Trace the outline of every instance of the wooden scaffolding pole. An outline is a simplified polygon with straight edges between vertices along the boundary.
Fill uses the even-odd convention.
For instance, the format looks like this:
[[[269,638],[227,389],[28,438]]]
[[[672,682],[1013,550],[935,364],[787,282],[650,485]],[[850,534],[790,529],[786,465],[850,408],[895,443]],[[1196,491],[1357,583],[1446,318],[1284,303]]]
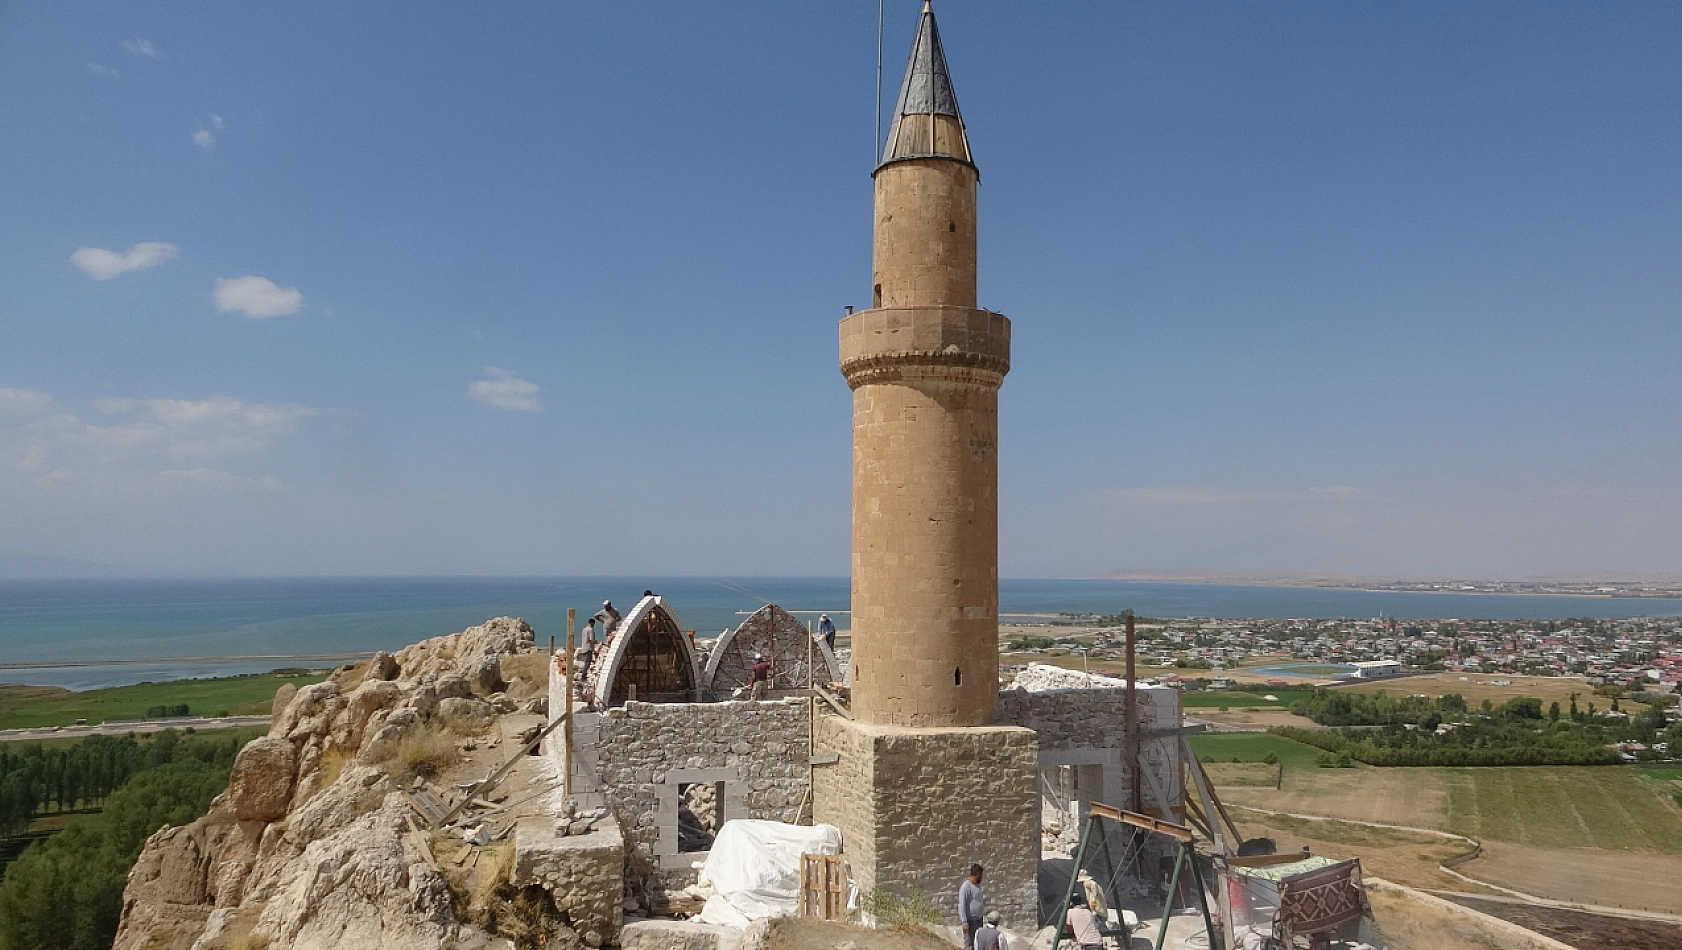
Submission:
[[[559,713],[565,717],[566,723],[564,738],[563,784],[564,794],[570,798],[573,792],[573,732],[572,723],[573,695],[574,632],[576,617],[576,608],[568,608],[566,615],[566,654],[564,658],[565,681],[564,686],[564,709]],[[556,715],[556,710],[550,710],[551,715]]]

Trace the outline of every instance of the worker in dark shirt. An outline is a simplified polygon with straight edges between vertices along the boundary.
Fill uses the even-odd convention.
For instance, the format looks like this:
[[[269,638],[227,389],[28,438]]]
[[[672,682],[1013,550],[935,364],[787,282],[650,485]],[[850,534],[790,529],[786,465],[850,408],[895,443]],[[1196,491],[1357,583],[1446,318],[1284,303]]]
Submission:
[[[827,646],[833,651],[835,645],[836,629],[834,624],[826,613],[820,617],[817,627],[818,632],[822,637]]]
[[[763,653],[755,655],[755,661],[752,667],[751,682],[751,698],[756,701],[763,699],[770,677],[771,665]]]

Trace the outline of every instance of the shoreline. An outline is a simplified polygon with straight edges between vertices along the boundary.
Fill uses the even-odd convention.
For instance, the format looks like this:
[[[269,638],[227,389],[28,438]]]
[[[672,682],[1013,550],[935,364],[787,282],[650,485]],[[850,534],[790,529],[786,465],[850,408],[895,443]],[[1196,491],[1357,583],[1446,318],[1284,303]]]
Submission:
[[[1096,577],[1085,580],[1104,580],[1125,583],[1163,585],[1336,591],[1400,595],[1441,595],[1507,597],[1553,597],[1610,600],[1649,600],[1682,602],[1682,589],[1668,593],[1608,592],[1597,591],[1461,590],[1398,588],[1324,583],[1208,578],[1118,577]]]

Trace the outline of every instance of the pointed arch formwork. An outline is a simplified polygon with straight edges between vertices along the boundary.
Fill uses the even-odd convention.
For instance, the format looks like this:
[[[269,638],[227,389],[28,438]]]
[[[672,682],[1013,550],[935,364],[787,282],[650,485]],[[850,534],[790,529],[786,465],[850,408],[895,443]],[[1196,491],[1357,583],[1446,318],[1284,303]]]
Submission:
[[[693,702],[700,698],[701,670],[693,642],[662,597],[652,594],[642,598],[629,612],[604,646],[602,656],[590,669],[585,685],[585,697],[599,707],[619,706],[631,698],[633,686],[637,701],[660,702]]]
[[[813,642],[810,654],[814,668],[813,680],[821,685],[842,680],[841,668],[832,651],[822,638],[813,636],[801,621],[777,605],[768,604],[752,614],[734,630],[721,635],[708,654],[702,676],[703,692],[710,699],[727,699],[736,689],[750,686],[755,653],[764,653],[772,662],[772,676],[769,688],[773,690],[804,690],[807,686],[808,641]]]

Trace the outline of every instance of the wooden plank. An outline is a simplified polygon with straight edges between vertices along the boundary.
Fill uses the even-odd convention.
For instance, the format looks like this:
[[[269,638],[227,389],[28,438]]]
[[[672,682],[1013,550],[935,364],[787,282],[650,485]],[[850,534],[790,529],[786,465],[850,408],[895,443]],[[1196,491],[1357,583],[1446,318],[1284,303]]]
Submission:
[[[1182,736],[1180,742],[1183,756],[1199,797],[1202,810],[1210,825],[1214,844],[1222,856],[1229,856],[1236,853],[1236,847],[1227,841],[1218,819],[1218,814],[1212,802],[1209,780],[1188,740]]]
[[[834,764],[840,761],[839,753],[829,753],[820,755],[812,755],[809,759],[809,765],[813,766]]]
[[[411,815],[405,815],[408,826],[413,835],[425,861],[430,868],[441,873],[441,868],[434,856],[427,838],[419,829]]]
[[[1227,843],[1224,835],[1217,836],[1216,843],[1225,855],[1236,855],[1238,843],[1243,841],[1242,835],[1224,808],[1214,790],[1213,784],[1187,739],[1182,736],[1180,745],[1203,805],[1204,811],[1214,830],[1218,832],[1222,829],[1218,820],[1224,820],[1226,828],[1231,831],[1232,841]]]
[[[1193,829],[1146,815],[1115,808],[1098,802],[1092,802],[1089,806],[1089,814],[1116,821],[1168,836],[1185,843],[1194,839]]]
[[[813,854],[801,854],[800,887],[798,910],[799,916],[830,920],[844,920],[847,914],[846,903],[847,880],[845,860],[842,855]]]
[[[840,703],[839,699],[835,697],[822,688],[814,686],[811,692],[824,700],[840,715],[849,720],[853,720],[853,714]]]
[[[543,739],[564,723],[571,723],[573,709],[569,709],[529,741],[495,773],[483,782],[477,784],[471,792],[463,797],[462,801],[448,811],[434,826],[446,824],[464,809],[474,796],[487,792],[499,784],[518,763],[532,752]]]
[[[448,808],[433,788],[424,785],[414,790],[399,789],[413,810],[428,822],[429,827],[436,827],[444,815],[448,813]]]

